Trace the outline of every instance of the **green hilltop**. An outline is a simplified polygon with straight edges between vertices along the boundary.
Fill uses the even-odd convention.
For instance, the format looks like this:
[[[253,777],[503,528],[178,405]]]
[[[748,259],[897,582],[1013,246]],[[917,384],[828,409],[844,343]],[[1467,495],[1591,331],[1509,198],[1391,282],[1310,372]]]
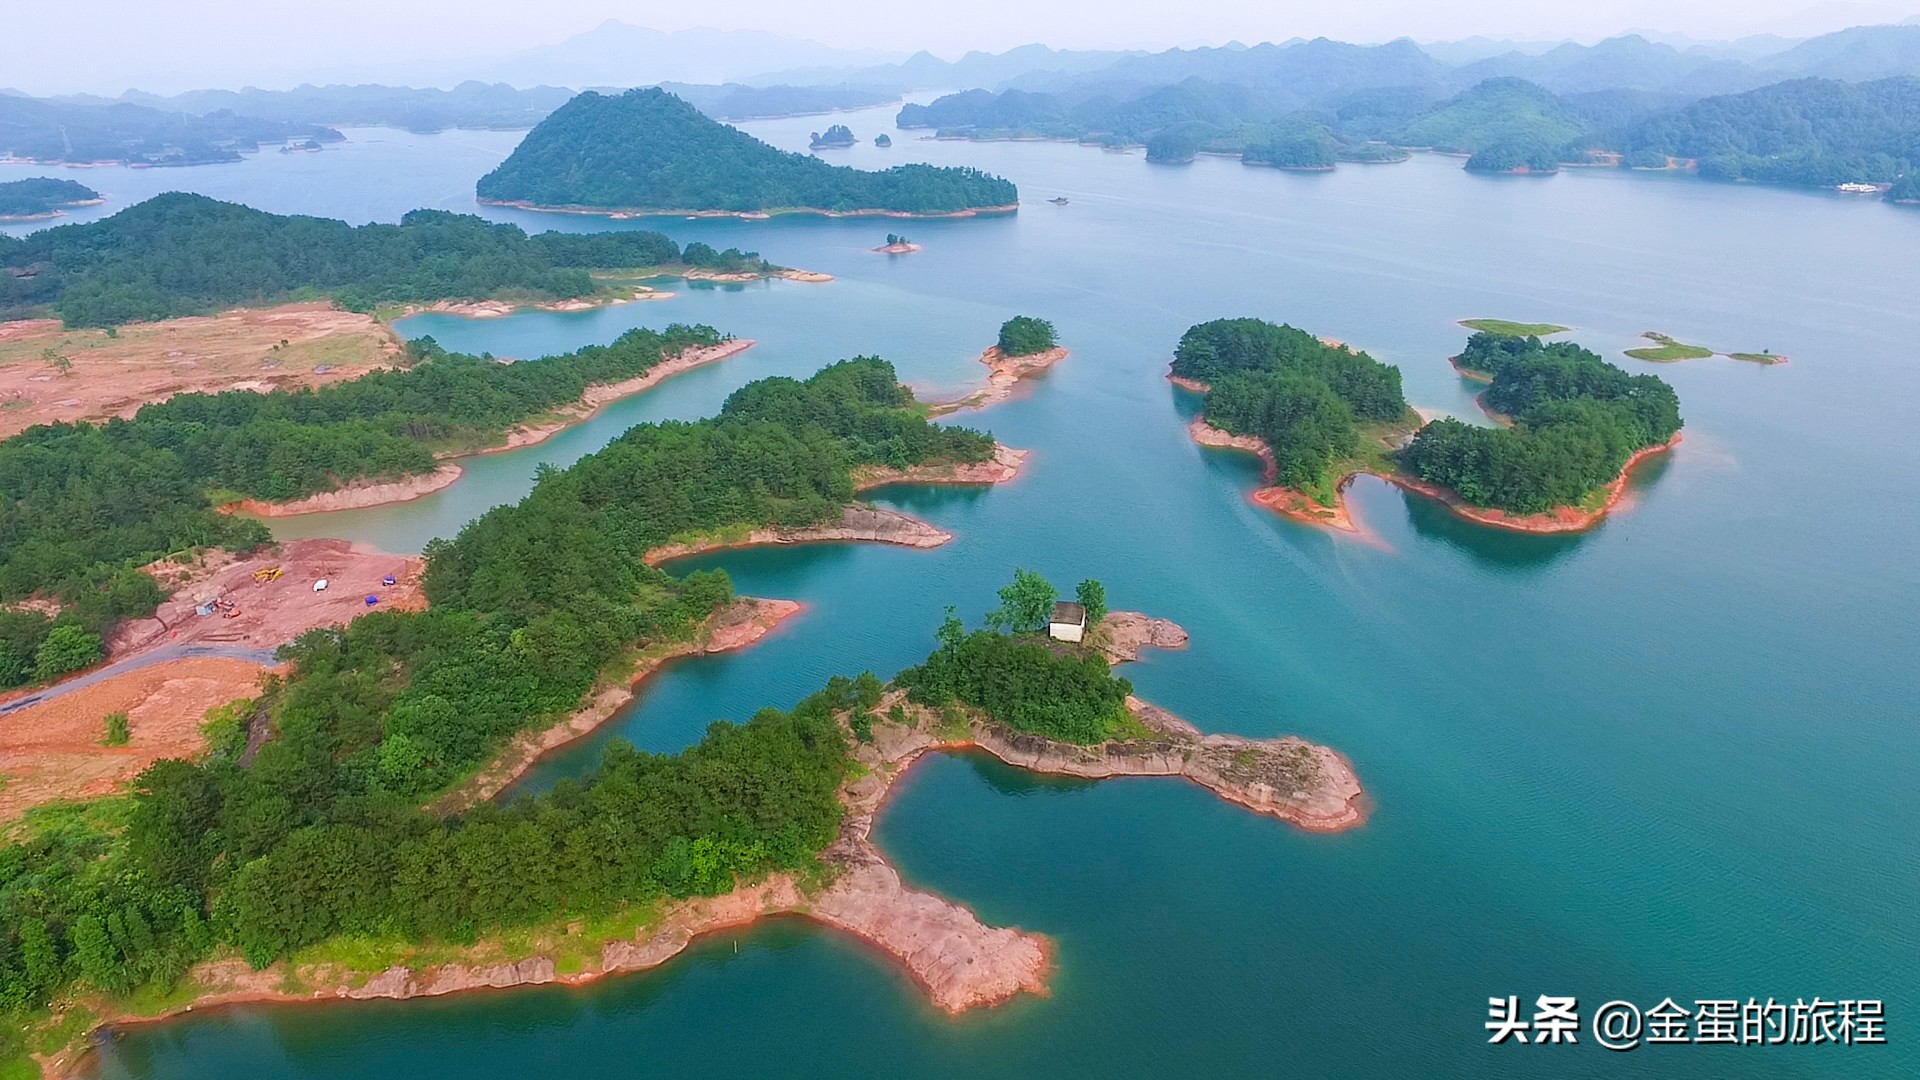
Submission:
[[[817,211],[828,212],[876,211],[939,214],[1008,206],[1017,203],[1017,189],[1011,182],[974,169],[908,164],[873,173],[829,164],[814,157],[778,150],[741,131],[708,118],[681,99],[654,87],[613,95],[581,93],[531,130],[507,160],[476,184],[481,199],[540,206],[695,212]]]

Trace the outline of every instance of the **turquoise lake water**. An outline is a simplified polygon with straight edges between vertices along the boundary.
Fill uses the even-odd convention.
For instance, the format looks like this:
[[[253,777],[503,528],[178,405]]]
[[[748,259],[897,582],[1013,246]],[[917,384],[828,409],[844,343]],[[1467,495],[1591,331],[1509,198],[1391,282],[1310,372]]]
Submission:
[[[1189,652],[1152,654],[1126,671],[1144,696],[1213,731],[1304,735],[1347,753],[1375,804],[1366,826],[1329,837],[1252,816],[1176,780],[1061,783],[964,756],[918,765],[881,818],[876,837],[909,880],[1056,942],[1053,993],[952,1019],[936,1012],[902,972],[857,941],[792,920],[701,943],[662,969],[577,990],[536,989],[422,1002],[224,1009],[123,1035],[102,1056],[107,1077],[933,1076],[1644,1077],[1894,1077],[1920,1075],[1920,435],[1919,212],[1835,196],[1601,171],[1532,179],[1471,177],[1447,157],[1301,176],[1208,159],[1180,169],[1064,144],[945,144],[894,131],[895,146],[833,152],[866,168],[903,160],[977,164],[1021,184],[1019,215],[972,221],[645,222],[683,241],[736,244],[838,280],[677,290],[672,301],[482,321],[423,315],[400,327],[455,348],[532,358],[672,321],[703,321],[760,343],[741,356],[678,378],[534,449],[470,460],[460,484],[406,506],[283,520],[278,534],[344,536],[406,551],[527,490],[537,462],[568,463],[640,420],[708,415],[742,382],[877,352],[929,393],[969,386],[1000,321],[1016,312],[1052,318],[1073,355],[1010,402],[957,418],[1035,452],[1026,475],[997,490],[892,489],[877,496],[957,534],[939,551],[837,546],[739,552],[677,565],[726,567],[743,593],[801,599],[808,609],[752,650],[671,665],[614,724],[540,766],[527,788],[588,768],[609,736],[676,750],[714,721],[793,702],[835,673],[891,672],[922,657],[946,604],[977,618],[1015,567],[1104,580],[1116,605],[1174,618],[1193,632]],[[1366,477],[1349,494],[1377,546],[1282,520],[1248,503],[1255,463],[1191,445],[1184,428],[1198,403],[1162,379],[1175,340],[1193,322],[1232,314],[1285,320],[1397,363],[1415,405],[1473,416],[1471,391],[1446,365],[1473,315],[1569,323],[1582,343],[1676,384],[1688,426],[1679,452],[1636,472],[1631,507],[1585,536],[1546,538],[1488,532]],[[418,205],[472,210],[471,182],[512,148],[514,134],[359,131],[341,148],[185,171],[98,170],[81,178],[124,202],[186,186],[274,210],[387,221]],[[1884,998],[1890,1044],[1863,1048],[1640,1048],[1485,1046],[1488,996],[1626,998]],[[1725,350],[1773,350],[1794,360],[1774,369],[1719,359],[1660,367],[1618,357],[1646,329]],[[747,125],[791,149],[827,119]],[[591,219],[489,211],[534,228],[607,228]],[[895,259],[865,251],[903,228],[927,250]],[[864,141],[888,124],[880,110],[842,117]]]

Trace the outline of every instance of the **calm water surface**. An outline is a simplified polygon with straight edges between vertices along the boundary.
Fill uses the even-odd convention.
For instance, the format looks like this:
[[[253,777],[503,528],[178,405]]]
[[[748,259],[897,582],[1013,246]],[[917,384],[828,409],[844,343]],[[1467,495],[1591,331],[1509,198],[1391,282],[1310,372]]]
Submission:
[[[882,818],[877,837],[909,879],[1058,943],[1054,994],[951,1020],[934,1012],[902,973],[854,941],[790,920],[701,944],[664,969],[579,990],[530,990],[428,1002],[226,1010],[127,1034],[103,1055],[109,1077],[708,1076],[1002,1075],[1400,1077],[1890,1077],[1920,1075],[1920,677],[1920,439],[1916,433],[1920,213],[1823,195],[1604,173],[1510,180],[1465,176],[1451,158],[1299,176],[1210,159],[1182,169],[1066,145],[935,143],[897,132],[891,152],[862,144],[836,161],[973,163],[1018,181],[1027,208],[1015,217],[961,222],[652,222],[679,239],[741,245],[838,281],[689,289],[666,302],[485,321],[419,316],[401,327],[456,348],[532,358],[672,321],[703,321],[761,343],[738,358],[678,378],[534,449],[472,460],[461,483],[418,503],[278,522],[280,535],[344,535],[407,551],[528,490],[536,463],[574,461],[637,421],[708,415],[742,382],[876,352],[929,392],[966,386],[1001,319],[1020,312],[1053,318],[1074,355],[1014,401],[965,419],[1036,455],[1020,481],[993,491],[892,490],[878,500],[936,521],[958,539],[933,553],[851,545],[737,553],[684,564],[726,567],[744,592],[804,600],[808,610],[751,651],[673,665],[605,732],[546,762],[526,789],[587,769],[613,734],[660,751],[686,746],[712,721],[795,701],[835,672],[892,672],[922,656],[946,604],[977,617],[1016,565],[1065,583],[1100,576],[1117,604],[1175,618],[1194,633],[1190,652],[1154,655],[1128,672],[1144,694],[1210,730],[1321,739],[1349,755],[1377,805],[1364,829],[1310,836],[1171,780],[1063,784],[965,756],[920,765]],[[1679,453],[1636,474],[1632,508],[1582,538],[1521,538],[1476,528],[1368,478],[1350,494],[1376,545],[1285,522],[1247,503],[1254,464],[1191,446],[1183,426],[1198,404],[1162,380],[1172,345],[1187,324],[1226,314],[1284,319],[1398,363],[1416,405],[1471,415],[1471,394],[1445,364],[1465,336],[1452,320],[1485,315],[1573,324],[1581,342],[1614,356],[1645,329],[1728,350],[1772,349],[1795,362],[1771,370],[1720,359],[1658,368],[1680,391],[1688,429]],[[355,132],[346,147],[195,170],[88,173],[118,204],[176,185],[279,210],[387,221],[418,205],[471,210],[471,182],[512,148],[513,134]],[[1633,999],[1883,997],[1891,1044],[1877,1049],[1755,1049],[1484,1046],[1488,995]],[[798,149],[821,117],[750,125],[762,137]],[[899,259],[864,251],[902,227],[927,250]],[[583,219],[496,212],[532,227],[606,227]],[[881,110],[844,118],[864,141],[889,123]]]

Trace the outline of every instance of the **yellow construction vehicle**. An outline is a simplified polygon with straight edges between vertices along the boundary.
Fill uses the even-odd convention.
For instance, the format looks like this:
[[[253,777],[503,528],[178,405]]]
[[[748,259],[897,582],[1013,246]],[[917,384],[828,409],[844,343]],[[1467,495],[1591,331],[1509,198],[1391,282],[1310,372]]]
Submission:
[[[279,565],[254,571],[252,577],[258,583],[263,583],[279,579],[283,574],[283,570]]]

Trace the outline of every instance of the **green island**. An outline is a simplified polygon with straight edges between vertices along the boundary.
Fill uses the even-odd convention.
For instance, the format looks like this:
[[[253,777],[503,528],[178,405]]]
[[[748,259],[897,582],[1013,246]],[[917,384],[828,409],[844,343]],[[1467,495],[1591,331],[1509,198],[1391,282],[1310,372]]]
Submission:
[[[1013,183],[974,169],[908,164],[873,173],[829,164],[813,156],[779,151],[745,133],[704,116],[685,101],[658,89],[636,89],[617,95],[582,92],[536,126],[503,163],[478,181],[477,196],[490,203],[605,212],[766,214],[771,212],[868,213],[948,216],[1014,208],[1019,198]]]
[[[1571,328],[1551,323],[1529,323],[1490,318],[1459,319],[1457,324],[1472,330],[1510,337],[1545,337],[1567,332]]]
[[[836,124],[828,127],[826,131],[811,133],[809,146],[813,149],[850,147],[857,142],[855,135],[846,125]]]
[[[72,180],[42,177],[0,182],[0,221],[37,219],[57,216],[64,208],[98,203],[103,200],[97,191]]]
[[[1426,424],[1399,455],[1399,464],[1421,481],[1444,488],[1468,504],[1518,515],[1540,515],[1568,508],[1591,515],[1605,511],[1629,465],[1642,454],[1667,447],[1682,429],[1677,396],[1668,384],[1652,375],[1631,375],[1573,342],[1542,343],[1537,337],[1516,338],[1480,332],[1473,335],[1457,360],[1460,367],[1493,375],[1481,399],[1484,409],[1511,422],[1507,426],[1479,427],[1446,417]]]
[[[1249,318],[1201,324],[1187,331],[1175,353],[1172,376],[1205,393],[1204,421],[1193,433],[1200,442],[1255,451],[1267,461],[1267,482],[1255,500],[1283,514],[1357,531],[1340,498],[1340,487],[1353,473],[1366,472],[1437,499],[1469,519],[1519,531],[1554,532],[1590,527],[1614,504],[1627,468],[1643,455],[1671,446],[1681,429],[1677,397],[1665,382],[1651,375],[1630,375],[1578,345],[1478,330],[1454,362],[1463,373],[1489,382],[1481,405],[1504,424],[1485,428],[1444,417],[1421,425],[1403,400],[1397,369],[1294,328]]]
[[[1649,331],[1641,336],[1656,343],[1652,346],[1625,350],[1625,354],[1636,359],[1659,362],[1670,362],[1711,357],[1715,351],[1704,347],[1681,342],[1665,334]]]
[[[1337,505],[1339,483],[1352,472],[1384,470],[1389,447],[1419,423],[1403,397],[1399,370],[1356,351],[1289,326],[1246,318],[1216,320],[1189,328],[1176,347],[1172,375],[1205,386],[1205,422],[1230,435],[1255,438],[1264,447],[1272,477],[1269,482],[1302,494],[1322,508]]]
[[[1014,316],[1003,323],[999,331],[996,344],[1002,355],[1009,358],[1027,356],[1046,352],[1055,348],[1058,344],[1056,330],[1050,321],[1032,316]]]
[[[1625,350],[1625,355],[1637,359],[1655,362],[1675,362],[1724,355],[1732,359],[1765,365],[1788,363],[1788,357],[1765,350],[1754,352],[1735,352],[1719,353],[1707,347],[1685,343],[1659,332],[1647,331],[1642,337],[1657,343],[1653,346]]]
[[[449,300],[503,299],[537,301],[631,297],[633,280],[694,267],[724,272],[778,273],[758,255],[691,242],[685,250],[655,231],[527,234],[516,226],[440,211],[412,210],[398,224],[353,226],[331,219],[273,214],[197,195],[168,192],[100,220],[42,230],[22,238],[0,237],[0,320],[55,314],[71,327],[102,327],[206,313],[227,307],[325,298],[354,311]]]

